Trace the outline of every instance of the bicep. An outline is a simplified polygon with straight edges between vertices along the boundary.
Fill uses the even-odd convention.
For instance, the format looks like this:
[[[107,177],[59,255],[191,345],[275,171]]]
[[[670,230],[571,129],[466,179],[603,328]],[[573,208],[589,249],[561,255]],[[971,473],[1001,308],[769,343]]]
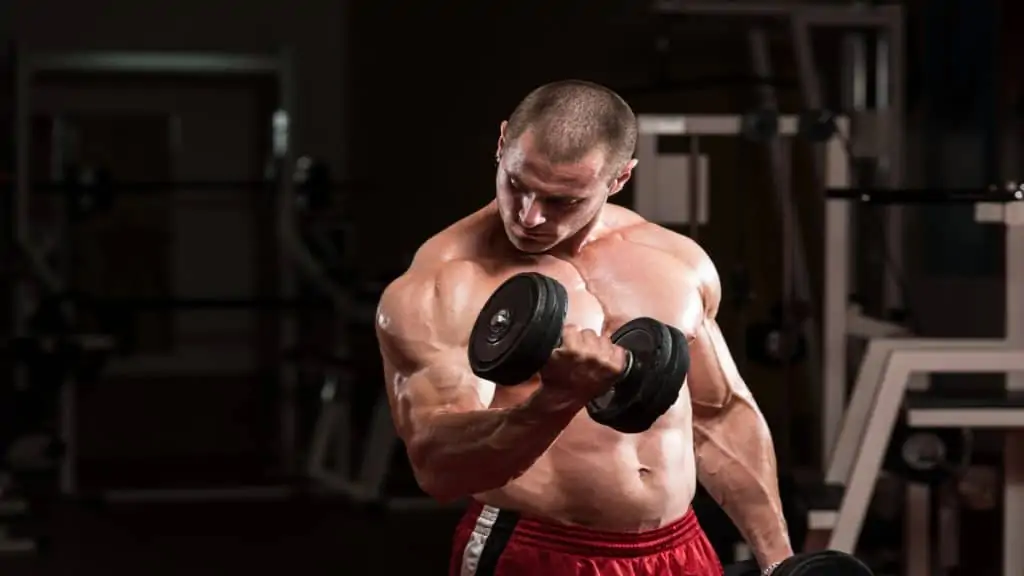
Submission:
[[[376,330],[384,367],[385,384],[394,422],[399,433],[406,440],[420,428],[420,424],[436,413],[474,410],[486,407],[490,399],[484,396],[484,384],[477,379],[470,369],[466,344],[465,325],[470,321],[459,311],[466,311],[466,306],[457,300],[459,280],[465,280],[458,267],[431,274],[409,274],[399,279],[385,290],[377,314]]]
[[[484,385],[469,369],[465,350],[452,349],[441,351],[420,363],[411,371],[400,371],[385,357],[385,374],[393,419],[400,436],[405,439],[410,438],[434,414],[449,412],[464,412],[485,409],[490,402],[490,395]]]

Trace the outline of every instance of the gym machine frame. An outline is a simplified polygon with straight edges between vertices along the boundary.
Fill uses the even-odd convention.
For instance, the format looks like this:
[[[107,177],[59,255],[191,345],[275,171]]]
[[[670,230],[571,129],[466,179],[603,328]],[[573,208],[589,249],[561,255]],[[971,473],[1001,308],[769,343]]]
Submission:
[[[1007,336],[1002,340],[909,339],[905,328],[867,317],[848,301],[854,270],[851,253],[853,213],[849,201],[832,199],[826,203],[825,271],[822,421],[827,482],[846,487],[839,511],[811,511],[810,528],[832,530],[830,548],[853,551],[906,388],[926,389],[928,384],[911,381],[932,372],[1006,372],[1009,391],[1024,391],[1024,386],[1024,295],[1024,211],[1024,204],[977,205],[977,220],[1008,224],[1006,232],[1006,296]],[[888,107],[883,154],[873,154],[886,161],[888,187],[902,188],[904,167],[902,118],[904,70],[902,9],[898,6],[832,6],[741,2],[715,3],[685,0],[656,0],[653,10],[658,14],[777,18],[789,20],[806,107],[821,109],[821,89],[809,37],[810,26],[879,29],[876,85],[880,108]],[[1004,574],[1024,574],[1024,551],[1017,545],[1024,536],[1024,440],[1021,433],[1007,433],[1005,451]],[[974,405],[928,410],[911,407],[907,415],[910,426],[926,426],[1024,428],[1024,408],[1019,401],[997,406],[981,407]],[[846,391],[847,345],[849,337],[870,338],[850,401],[850,412],[842,414]],[[854,37],[850,46],[852,109],[863,110],[865,82],[863,37]],[[910,535],[908,571],[914,575],[927,571],[927,534],[918,530]],[[839,157],[829,154],[826,169],[815,168],[830,189],[850,175],[845,149]],[[902,256],[902,215],[899,206],[889,208],[886,230],[887,242],[893,247],[897,262]],[[887,273],[884,288],[886,308],[898,307],[899,295],[894,277]],[[922,508],[920,490],[909,489],[913,508]]]
[[[826,318],[826,326],[842,339],[836,344],[845,347],[848,337],[867,337],[868,345],[852,388],[848,408],[826,471],[825,483],[845,486],[842,501],[836,513],[813,512],[811,516],[812,529],[831,530],[830,547],[849,551],[855,547],[900,409],[905,409],[908,427],[1001,429],[1006,431],[1004,450],[1004,494],[1003,575],[1024,573],[1024,557],[1019,544],[1024,535],[1024,442],[1020,438],[1024,425],[1024,344],[1024,232],[1024,201],[1004,204],[975,203],[976,222],[1005,225],[1005,292],[1006,336],[1002,339],[936,339],[895,337],[906,332],[886,323],[857,321],[841,313]],[[849,200],[833,198],[826,201],[827,275],[838,279],[826,294],[826,309],[839,310],[848,305],[849,283],[845,273],[853,259]],[[973,398],[952,402],[903,405],[907,390],[927,391],[929,373],[1006,373],[1007,399]],[[927,525],[928,487],[913,487],[908,493],[910,511],[923,525],[908,533],[908,568],[912,574],[926,574],[929,561]]]
[[[274,157],[278,164],[277,234],[280,247],[279,289],[283,298],[293,297],[296,290],[296,268],[301,269],[338,304],[348,308],[350,302],[336,286],[325,286],[325,276],[299,239],[295,224],[296,192],[292,174],[295,166],[293,113],[296,105],[295,80],[291,55],[287,49],[275,56],[217,53],[109,52],[29,53],[23,48],[17,51],[14,138],[16,150],[14,205],[14,242],[26,256],[35,278],[51,292],[61,293],[65,287],[59,272],[49,268],[31,236],[30,198],[33,185],[30,174],[32,91],[36,75],[40,73],[108,73],[128,76],[151,75],[183,75],[197,77],[245,76],[270,77],[278,81],[278,109],[272,118]],[[256,487],[210,490],[174,490],[108,491],[103,496],[116,501],[192,500],[234,498],[243,499],[261,499],[283,497],[292,491],[287,487]],[[282,468],[287,472],[294,468],[296,457],[296,397],[297,375],[294,367],[282,364],[279,375],[282,398],[279,415]],[[63,494],[74,495],[77,489],[75,474],[75,382],[68,382],[61,388],[60,409],[60,436],[66,447],[60,470],[60,487]],[[27,320],[33,300],[29,283],[23,280],[14,288],[14,336],[26,336]],[[294,315],[287,315],[281,322],[281,346],[288,349],[294,346],[298,334]]]
[[[893,189],[903,186],[904,96],[902,80],[905,68],[903,49],[903,14],[900,6],[833,6],[767,2],[711,2],[696,0],[655,0],[651,11],[662,16],[694,16],[771,19],[780,20],[789,27],[798,67],[798,74],[805,107],[810,110],[824,110],[820,75],[817,69],[810,33],[815,28],[844,29],[866,28],[877,30],[888,40],[889,49],[879,61],[885,68],[889,81],[880,83],[889,97],[887,103],[885,141],[889,159],[886,184]],[[845,300],[830,307],[831,300],[826,295],[822,342],[820,347],[822,388],[822,462],[828,462],[843,417],[846,394],[845,379],[845,344],[837,346],[845,337],[831,320],[851,313]],[[831,184],[826,163],[830,168],[834,162],[819,152],[814,155],[817,182],[827,188],[846,188]],[[895,214],[888,222],[887,236],[898,261],[901,254],[901,219]],[[832,277],[833,267],[826,268],[825,292],[835,291],[840,282],[845,292],[851,268],[843,269],[841,278]],[[756,36],[751,38],[754,55],[758,60],[767,60],[767,54],[758,55],[758,45],[765,46],[764,40]],[[843,148],[843,170],[849,172],[849,157]],[[805,334],[812,343],[819,338],[819,334]],[[810,275],[806,270],[796,269],[796,275]],[[826,246],[834,251],[835,245],[826,238]],[[848,183],[850,174],[844,174],[840,179]],[[786,201],[787,208],[793,210],[792,201]],[[769,72],[762,65],[758,73]],[[845,210],[846,218],[850,220],[850,210]],[[826,265],[832,262],[826,252]],[[776,194],[789,192],[776,189]],[[751,24],[755,28],[762,24]]]

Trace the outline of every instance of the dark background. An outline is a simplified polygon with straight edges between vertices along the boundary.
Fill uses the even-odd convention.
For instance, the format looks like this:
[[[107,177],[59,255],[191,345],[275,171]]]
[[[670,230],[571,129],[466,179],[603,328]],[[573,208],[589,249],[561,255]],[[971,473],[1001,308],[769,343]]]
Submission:
[[[354,223],[350,269],[358,280],[393,278],[422,240],[486,202],[493,195],[493,154],[500,122],[529,90],[548,80],[583,77],[621,90],[638,112],[739,113],[756,104],[753,87],[735,81],[682,90],[659,84],[656,38],[672,38],[669,84],[752,75],[744,25],[724,20],[656,21],[641,1],[392,2],[189,0],[160,4],[102,0],[4,0],[0,30],[18,50],[196,50],[268,53],[290,46],[297,62],[296,150],[326,160],[336,179],[353,181],[338,217]],[[280,480],[272,465],[274,431],[266,382],[275,369],[274,312],[245,311],[142,314],[133,319],[144,352],[184,345],[242,359],[237,375],[109,376],[80,399],[81,482],[86,488],[251,485]],[[435,573],[446,557],[452,515],[433,513],[383,514],[332,499],[269,504],[135,505],[100,510],[80,503],[62,503],[52,511],[52,552],[41,559],[10,560],[29,573],[81,573],[209,574],[292,571],[298,574],[353,574],[412,563],[419,573]],[[102,163],[126,180],[259,178],[267,156],[266,118],[273,105],[273,87],[256,81],[217,79],[171,81],[46,77],[35,90],[35,177],[47,178],[50,117],[57,113],[78,132],[83,161]],[[1020,10],[1015,2],[924,0],[908,3],[908,153],[910,184],[971,186],[1018,176],[1019,65],[1014,47]],[[211,196],[137,197],[74,232],[73,287],[108,296],[166,296],[176,294],[272,294],[276,268],[270,214],[266,205],[244,194]],[[1003,334],[1001,231],[981,230],[962,209],[913,210],[905,284],[922,335],[993,336]],[[704,146],[712,162],[711,221],[699,238],[723,272],[742,265],[750,270],[756,299],[746,310],[723,310],[722,323],[736,348],[749,322],[765,318],[780,295],[780,225],[775,217],[764,150],[735,140],[709,139]],[[773,429],[782,465],[815,468],[818,451],[816,409],[802,370],[750,365],[742,368]],[[344,333],[351,338],[360,397],[370,400],[381,388],[372,331],[345,318],[303,314],[302,342],[325,351]],[[821,284],[821,199],[811,187],[807,150],[796,147],[794,179],[815,284]],[[787,34],[768,28],[783,111],[800,111],[793,57]],[[814,38],[829,105],[839,107],[839,35],[820,34]],[[393,490],[410,491],[407,471],[398,469]],[[948,301],[971,303],[951,311]],[[306,393],[315,398],[315,376]]]

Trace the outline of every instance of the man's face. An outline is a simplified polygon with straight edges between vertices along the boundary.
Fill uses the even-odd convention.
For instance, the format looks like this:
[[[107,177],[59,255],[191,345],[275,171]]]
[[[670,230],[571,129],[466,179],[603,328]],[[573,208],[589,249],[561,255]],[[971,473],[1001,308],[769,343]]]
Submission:
[[[623,176],[611,173],[606,163],[606,154],[602,148],[597,148],[575,163],[554,164],[534,146],[534,138],[529,130],[512,142],[499,141],[496,187],[497,203],[506,233],[516,248],[526,253],[543,253],[573,236],[593,221],[611,194],[617,192],[629,177],[628,168]]]

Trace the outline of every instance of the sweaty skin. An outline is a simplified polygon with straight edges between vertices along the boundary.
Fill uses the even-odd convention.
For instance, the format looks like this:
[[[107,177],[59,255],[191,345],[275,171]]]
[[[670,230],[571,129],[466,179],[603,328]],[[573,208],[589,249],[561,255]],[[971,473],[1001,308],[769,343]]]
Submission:
[[[646,531],[682,518],[692,502],[698,478],[734,521],[763,567],[792,555],[778,496],[774,451],[767,425],[735,366],[715,319],[722,295],[718,275],[708,255],[693,241],[649,222],[629,210],[610,204],[601,206],[592,222],[564,249],[524,250],[524,242],[544,243],[544,236],[528,237],[530,200],[514,206],[525,225],[518,229],[502,216],[502,197],[445,230],[422,245],[409,270],[386,289],[378,309],[377,328],[392,414],[421,488],[442,502],[470,496],[481,502],[562,523],[620,532]],[[569,299],[567,323],[607,336],[624,323],[644,315],[678,327],[690,340],[691,369],[677,403],[645,433],[626,435],[594,423],[583,410],[586,400],[535,379],[518,386],[499,387],[475,377],[469,369],[467,347],[471,328],[486,299],[506,278],[523,271],[535,271],[555,278],[567,288]],[[542,190],[556,171],[530,171],[531,189]]]

